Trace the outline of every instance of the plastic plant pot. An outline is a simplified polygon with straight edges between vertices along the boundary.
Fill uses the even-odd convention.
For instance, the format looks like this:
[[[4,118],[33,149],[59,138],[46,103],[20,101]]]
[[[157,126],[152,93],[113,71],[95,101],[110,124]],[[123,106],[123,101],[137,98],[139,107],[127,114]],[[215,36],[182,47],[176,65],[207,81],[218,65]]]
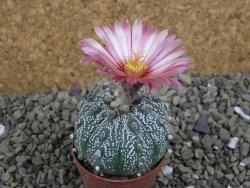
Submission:
[[[166,156],[163,157],[158,163],[153,170],[146,174],[133,179],[123,180],[114,180],[101,177],[94,174],[90,172],[83,166],[81,164],[77,158],[76,153],[72,151],[73,147],[73,142],[71,145],[71,153],[73,157],[73,160],[81,176],[84,186],[84,188],[153,188],[153,187],[155,183],[157,174],[158,174],[163,163],[166,158]]]

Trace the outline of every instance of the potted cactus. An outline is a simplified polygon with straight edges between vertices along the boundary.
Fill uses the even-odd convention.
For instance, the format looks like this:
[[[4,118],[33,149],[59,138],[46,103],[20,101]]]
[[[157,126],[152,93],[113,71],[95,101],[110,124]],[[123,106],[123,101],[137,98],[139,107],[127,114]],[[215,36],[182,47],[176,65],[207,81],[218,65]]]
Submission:
[[[84,182],[84,187],[89,188],[105,188],[116,187],[123,188],[127,187],[146,188],[152,187],[155,181],[156,176],[160,169],[163,160],[168,150],[169,134],[168,105],[152,94],[162,83],[180,88],[181,84],[173,77],[186,70],[190,59],[182,56],[186,50],[182,48],[177,48],[180,44],[180,40],[173,35],[168,37],[167,30],[159,31],[155,28],[150,27],[137,18],[131,26],[128,20],[120,22],[116,21],[114,25],[98,27],[95,27],[95,31],[105,45],[102,45],[93,39],[84,39],[81,43],[81,48],[86,55],[81,61],[84,62],[95,62],[101,65],[101,69],[97,72],[110,74],[114,80],[102,84],[98,93],[88,98],[82,103],[78,119],[75,125],[75,130],[72,136],[73,141],[72,148],[72,154],[75,162]]]

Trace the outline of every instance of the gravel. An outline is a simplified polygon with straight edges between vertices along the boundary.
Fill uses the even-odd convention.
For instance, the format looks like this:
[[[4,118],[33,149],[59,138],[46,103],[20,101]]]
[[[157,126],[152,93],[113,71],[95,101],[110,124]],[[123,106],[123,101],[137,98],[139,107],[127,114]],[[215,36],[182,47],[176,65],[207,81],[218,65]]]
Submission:
[[[206,114],[202,114],[197,123],[195,127],[195,131],[197,131],[199,133],[209,134],[210,132],[210,128],[208,124],[208,116]]]
[[[159,90],[160,99],[170,104],[172,138],[170,142],[173,151],[158,175],[155,187],[159,188],[174,187],[217,187],[237,187],[242,188],[250,186],[250,125],[247,117],[250,115],[250,103],[249,99],[250,93],[250,73],[223,73],[219,75],[210,76],[188,75],[184,74],[178,77],[185,86],[179,90],[168,87],[164,87]],[[55,87],[50,91],[36,94],[0,95],[0,123],[4,128],[4,132],[0,136],[0,187],[83,187],[80,176],[74,164],[70,152],[70,140],[69,136],[73,131],[73,124],[77,117],[80,107],[80,102],[97,90],[96,83],[82,89],[76,85],[72,86],[69,91],[60,91]],[[237,141],[232,148],[232,139]]]

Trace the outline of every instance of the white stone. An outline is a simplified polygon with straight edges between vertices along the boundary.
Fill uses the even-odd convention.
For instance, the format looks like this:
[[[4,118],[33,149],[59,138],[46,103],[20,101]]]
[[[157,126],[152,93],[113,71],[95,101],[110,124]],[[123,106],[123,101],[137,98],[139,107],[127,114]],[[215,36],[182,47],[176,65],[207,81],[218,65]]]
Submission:
[[[237,137],[231,137],[229,143],[228,142],[228,147],[232,149],[235,149],[239,141],[239,138]]]
[[[198,175],[194,175],[194,178],[198,180],[199,178],[199,176]]]
[[[3,134],[5,130],[5,126],[1,124],[0,125],[0,135],[2,135]]]
[[[140,173],[137,174],[138,177],[143,175]]]
[[[185,188],[196,188],[193,186],[188,186]]]
[[[96,166],[95,169],[97,172],[100,171],[100,167],[98,166]]]
[[[217,146],[213,146],[214,149],[218,150],[220,148]]]
[[[73,139],[74,135],[73,137],[73,134],[70,134],[70,139]]]
[[[168,149],[168,153],[170,156],[173,152],[173,150],[172,149]]]
[[[234,111],[240,115],[244,120],[249,121],[250,121],[250,115],[247,115],[239,106],[235,106],[234,109]]]
[[[161,172],[166,176],[167,175],[171,175],[173,172],[173,167],[166,165],[161,167]]]
[[[76,152],[76,149],[74,148],[71,150],[74,152]]]
[[[171,140],[173,139],[173,135],[168,135],[168,139]]]
[[[232,188],[232,187],[229,183],[227,187],[228,188]]]
[[[247,166],[246,165],[244,162],[240,162],[239,165],[243,167]]]

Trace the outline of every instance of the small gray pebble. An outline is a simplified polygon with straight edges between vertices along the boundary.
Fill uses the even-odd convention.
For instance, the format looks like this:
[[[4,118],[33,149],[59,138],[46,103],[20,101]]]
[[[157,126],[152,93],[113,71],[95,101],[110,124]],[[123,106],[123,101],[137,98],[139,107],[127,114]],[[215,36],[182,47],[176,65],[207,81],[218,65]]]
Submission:
[[[32,158],[32,163],[36,165],[42,165],[43,164],[43,160],[40,156],[36,156]]]
[[[246,156],[248,155],[249,151],[249,144],[245,142],[243,142],[240,146],[240,154],[245,157]]]
[[[173,105],[177,106],[179,104],[180,96],[174,96],[172,101]]]
[[[60,169],[62,170],[59,170],[58,179],[61,185],[67,184],[69,180],[65,170],[64,169]]]
[[[181,82],[187,85],[190,85],[192,83],[192,79],[189,75],[185,74],[180,74],[178,77]]]
[[[189,149],[184,149],[182,152],[181,157],[182,155],[182,159],[187,160],[191,159],[192,157],[193,159],[193,153],[192,149],[187,148]]]
[[[228,142],[230,139],[230,132],[224,128],[221,128],[219,134],[219,136],[223,141]]]
[[[169,141],[175,144],[181,144],[183,142],[182,138],[178,135],[177,134],[173,134],[173,139]]]
[[[4,173],[3,175],[2,173],[2,178],[3,182],[7,182],[10,178],[11,177],[9,173]]]
[[[250,95],[248,94],[243,94],[242,97],[244,100],[250,102]]]
[[[8,168],[6,172],[9,173],[11,173],[17,170],[17,167],[13,165],[14,166],[10,166],[12,167]]]
[[[202,159],[203,158],[204,154],[203,150],[199,149],[195,149],[195,157],[198,159]]]

